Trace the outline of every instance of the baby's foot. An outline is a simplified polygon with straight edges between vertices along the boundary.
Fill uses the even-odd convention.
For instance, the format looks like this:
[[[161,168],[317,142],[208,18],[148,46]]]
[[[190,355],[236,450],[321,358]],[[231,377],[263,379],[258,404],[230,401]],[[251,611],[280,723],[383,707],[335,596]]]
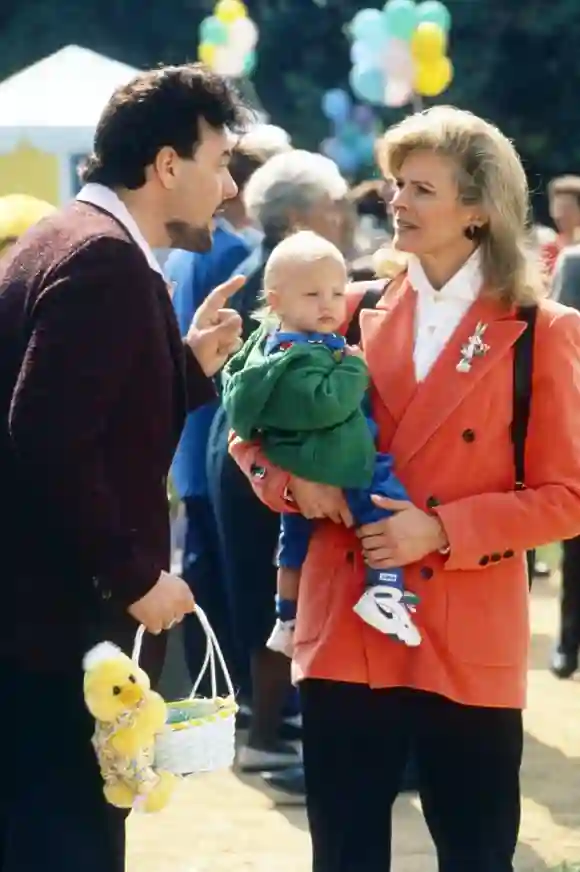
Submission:
[[[294,640],[295,620],[284,621],[277,619],[275,626],[266,644],[267,648],[273,651],[283,654],[292,660],[294,650]]]
[[[417,647],[421,641],[421,635],[411,619],[410,613],[404,601],[405,596],[399,589],[384,585],[378,585],[366,589],[354,608],[355,613],[366,623],[382,633],[398,639],[410,647]]]

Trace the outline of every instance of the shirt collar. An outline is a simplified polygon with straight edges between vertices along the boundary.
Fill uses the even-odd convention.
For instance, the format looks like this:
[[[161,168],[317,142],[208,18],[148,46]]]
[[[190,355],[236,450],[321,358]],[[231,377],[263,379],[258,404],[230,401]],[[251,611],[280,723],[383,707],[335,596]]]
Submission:
[[[89,183],[83,187],[77,196],[77,200],[93,205],[109,213],[123,226],[142,251],[151,269],[163,277],[163,272],[150,246],[139,228],[137,223],[125,205],[113,190],[101,184]]]
[[[476,299],[483,283],[483,274],[481,260],[481,252],[478,248],[448,282],[438,291],[433,288],[418,258],[414,255],[409,255],[408,278],[410,283],[417,293],[430,299],[463,301],[471,303]]]

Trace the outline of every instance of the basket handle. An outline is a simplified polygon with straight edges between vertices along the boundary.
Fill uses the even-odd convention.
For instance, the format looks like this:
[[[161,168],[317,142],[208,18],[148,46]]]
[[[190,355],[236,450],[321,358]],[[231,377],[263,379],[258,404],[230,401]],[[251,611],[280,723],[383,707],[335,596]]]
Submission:
[[[235,693],[227,665],[217,638],[203,609],[196,604],[194,613],[197,617],[205,633],[207,642],[204,660],[199,673],[195,681],[189,698],[193,699],[209,666],[210,674],[210,679],[212,698],[218,695],[216,663],[216,657],[224,678],[229,696],[235,697]],[[144,625],[139,625],[136,635],[132,654],[132,658],[138,665],[140,656],[145,629]]]
[[[226,686],[229,696],[235,698],[235,693],[227,665],[217,638],[203,609],[196,605],[195,612],[202,627],[206,635],[207,642],[206,653],[201,669],[194,684],[190,695],[190,699],[194,698],[209,664],[211,689],[212,697],[217,697],[218,693],[216,669],[216,657],[219,664]]]

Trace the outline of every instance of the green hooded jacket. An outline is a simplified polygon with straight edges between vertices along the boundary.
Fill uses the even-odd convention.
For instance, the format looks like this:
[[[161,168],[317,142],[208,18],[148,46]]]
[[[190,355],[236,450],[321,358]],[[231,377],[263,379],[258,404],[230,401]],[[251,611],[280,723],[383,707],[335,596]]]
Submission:
[[[272,463],[297,476],[309,480],[345,488],[368,487],[372,481],[376,452],[371,432],[362,408],[369,380],[366,364],[358,357],[336,353],[324,345],[299,343],[266,356],[264,352],[268,332],[262,327],[253,333],[239,352],[230,359],[223,372],[222,400],[232,429],[244,440],[259,440],[265,454]]]

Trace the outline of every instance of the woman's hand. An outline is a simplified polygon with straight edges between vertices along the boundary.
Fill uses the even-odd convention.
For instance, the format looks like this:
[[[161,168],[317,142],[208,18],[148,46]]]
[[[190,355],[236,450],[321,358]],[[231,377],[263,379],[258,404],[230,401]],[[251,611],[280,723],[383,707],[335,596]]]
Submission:
[[[364,559],[369,566],[378,569],[385,569],[403,566],[419,561],[429,554],[446,548],[448,544],[444,529],[438,518],[419,509],[412,502],[392,500],[377,496],[372,497],[377,506],[393,512],[392,516],[371,524],[364,525],[356,532],[361,541]]]
[[[312,482],[294,476],[289,480],[288,493],[303,516],[309,519],[327,518],[338,524],[343,524],[348,527],[352,527],[354,522],[342,490],[336,487]]]

